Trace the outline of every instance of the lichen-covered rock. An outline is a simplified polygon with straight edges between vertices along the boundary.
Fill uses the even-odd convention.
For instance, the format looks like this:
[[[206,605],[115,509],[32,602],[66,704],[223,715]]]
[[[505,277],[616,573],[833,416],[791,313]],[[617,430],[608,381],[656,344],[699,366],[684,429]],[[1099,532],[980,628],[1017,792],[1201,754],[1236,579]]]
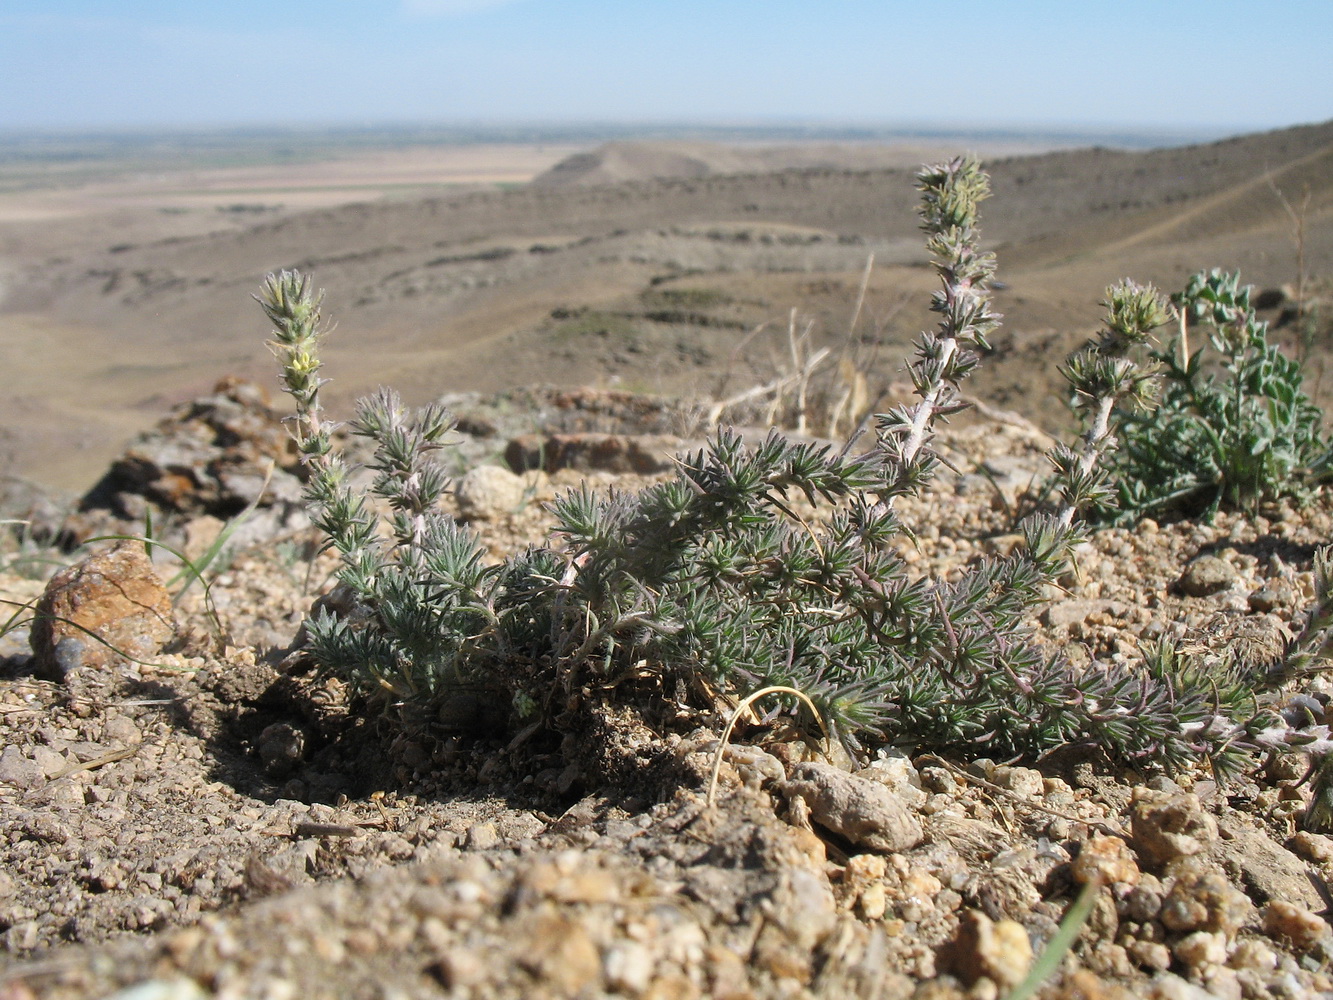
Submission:
[[[809,808],[812,821],[862,847],[885,852],[897,852],[910,849],[921,842],[923,835],[920,823],[891,791],[881,783],[852,775],[822,762],[804,762],[795,767],[792,780],[785,783],[783,790],[789,798],[800,796]]]
[[[125,657],[146,661],[157,655],[174,634],[176,626],[171,598],[139,542],[118,542],[53,575],[35,609],[35,620],[31,629],[31,643],[38,672],[58,681],[79,668],[105,669]]]

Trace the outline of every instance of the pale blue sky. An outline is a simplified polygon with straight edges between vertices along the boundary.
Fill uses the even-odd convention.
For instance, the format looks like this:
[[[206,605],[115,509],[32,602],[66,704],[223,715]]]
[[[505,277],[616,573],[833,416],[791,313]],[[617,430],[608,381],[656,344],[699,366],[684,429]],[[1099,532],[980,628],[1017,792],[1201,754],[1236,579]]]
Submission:
[[[1114,126],[1246,130],[1333,119],[1333,4],[1325,0],[1119,0],[1115,2],[963,0],[375,0],[0,0],[0,128],[502,122],[845,122],[1013,126]]]

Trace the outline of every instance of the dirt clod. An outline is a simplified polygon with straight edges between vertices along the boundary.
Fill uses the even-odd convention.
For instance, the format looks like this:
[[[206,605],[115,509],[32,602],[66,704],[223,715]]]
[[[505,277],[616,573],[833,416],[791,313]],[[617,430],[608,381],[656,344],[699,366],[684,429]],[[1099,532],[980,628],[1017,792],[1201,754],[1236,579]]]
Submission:
[[[1177,858],[1193,856],[1202,852],[1217,838],[1217,822],[1203,809],[1196,795],[1155,791],[1141,786],[1133,792],[1132,829],[1134,841],[1151,865],[1164,865]]]

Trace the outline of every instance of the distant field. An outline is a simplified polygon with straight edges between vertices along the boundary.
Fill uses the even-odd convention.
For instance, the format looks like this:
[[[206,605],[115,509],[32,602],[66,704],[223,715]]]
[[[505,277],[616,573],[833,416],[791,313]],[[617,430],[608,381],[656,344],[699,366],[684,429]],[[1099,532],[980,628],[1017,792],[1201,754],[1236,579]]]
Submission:
[[[436,188],[453,184],[523,183],[573,152],[620,140],[718,143],[744,146],[813,143],[935,148],[964,145],[998,156],[1091,145],[1133,149],[1172,145],[1209,138],[1202,134],[1120,131],[951,130],[947,128],[774,125],[515,125],[507,126],[393,126],[329,129],[242,129],[211,131],[68,133],[0,131],[0,195],[83,189],[100,205],[120,194],[143,201],[160,192],[165,198],[213,195],[220,184],[233,193],[286,194],[326,186],[329,197],[338,192],[390,188]],[[5,218],[27,217],[10,203]],[[200,178],[199,190],[189,188],[189,177]]]
[[[161,212],[217,211],[247,214],[325,207],[387,196],[422,196],[455,188],[522,184],[582,147],[508,144],[457,146],[422,149],[329,153],[330,158],[305,162],[206,167],[187,162],[178,165],[109,160],[92,169],[53,169],[47,174],[30,166],[0,165],[0,222],[59,218],[125,209],[155,210]]]

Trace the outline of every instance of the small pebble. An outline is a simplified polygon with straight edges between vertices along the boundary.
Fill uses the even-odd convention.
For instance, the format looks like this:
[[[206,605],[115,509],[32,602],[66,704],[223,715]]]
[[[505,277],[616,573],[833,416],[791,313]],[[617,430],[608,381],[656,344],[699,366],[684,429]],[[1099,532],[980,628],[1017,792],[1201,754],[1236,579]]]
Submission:
[[[1170,949],[1162,943],[1139,940],[1132,940],[1126,946],[1126,952],[1131,959],[1142,968],[1151,971],[1162,971],[1169,968],[1172,957]]]
[[[858,909],[862,917],[867,920],[874,921],[880,920],[886,913],[888,906],[888,898],[886,889],[882,883],[873,883],[862,890],[858,899]]]
[[[633,996],[638,996],[646,990],[653,980],[655,965],[653,956],[647,947],[636,942],[628,941],[619,943],[606,950],[603,956],[603,974],[608,988]]]
[[[1197,796],[1188,793],[1178,794],[1141,787],[1134,788],[1131,800],[1131,828],[1135,845],[1151,864],[1164,865],[1177,858],[1201,853],[1218,838],[1217,821],[1203,809]]]
[[[1169,972],[1162,972],[1152,980],[1144,994],[1145,1000],[1220,1000],[1216,996],[1205,989]]]
[[[1044,791],[1044,779],[1040,772],[1030,768],[1009,766],[1002,766],[995,769],[992,780],[997,785],[1025,798],[1040,798]]]
[[[1247,599],[1249,609],[1256,613],[1271,613],[1280,606],[1282,602],[1277,592],[1269,588],[1262,588],[1251,593]]]
[[[1082,844],[1078,855],[1071,864],[1071,873],[1076,882],[1083,884],[1099,879],[1105,885],[1121,884],[1135,886],[1141,877],[1139,869],[1128,847],[1121,837],[1094,835]]]
[[[1203,868],[1192,868],[1181,872],[1164,898],[1158,918],[1166,928],[1179,932],[1201,931],[1220,932],[1229,938],[1234,936],[1253,911],[1253,906],[1248,897],[1233,886],[1221,872]]]
[[[1206,555],[1196,559],[1187,566],[1179,581],[1180,588],[1187,596],[1199,598],[1213,595],[1229,589],[1238,579],[1237,571],[1229,562],[1216,556]]]
[[[1255,970],[1262,972],[1269,972],[1276,968],[1278,963],[1277,956],[1267,944],[1255,938],[1244,938],[1236,944],[1228,963],[1232,968]]]
[[[1010,989],[1026,976],[1033,957],[1031,944],[1024,926],[1012,920],[993,921],[980,911],[970,910],[962,914],[957,935],[947,950],[951,967],[966,983],[973,984],[984,977],[1005,989]]]
[[[11,743],[0,752],[0,783],[9,784],[22,788],[29,788],[43,781],[44,775],[42,766],[23,754],[19,746]]]
[[[1317,864],[1327,864],[1333,861],[1333,838],[1324,835],[1303,830],[1294,834],[1288,843],[1289,849],[1299,857]]]
[[[901,800],[881,783],[849,774],[831,765],[812,761],[799,764],[793,769],[793,778],[783,786],[787,797],[799,796],[808,804],[812,821],[864,848],[885,852],[900,851],[916,846],[924,836],[920,823]]]
[[[1186,966],[1196,971],[1202,967],[1210,965],[1219,965],[1225,962],[1227,957],[1226,941],[1222,934],[1203,931],[1197,931],[1183,937],[1172,946],[1172,951],[1177,959]]]
[[[1330,935],[1329,926],[1321,917],[1298,905],[1284,900],[1273,900],[1267,904],[1262,915],[1262,925],[1264,932],[1274,939],[1287,944],[1301,952],[1309,951],[1324,938]]]

